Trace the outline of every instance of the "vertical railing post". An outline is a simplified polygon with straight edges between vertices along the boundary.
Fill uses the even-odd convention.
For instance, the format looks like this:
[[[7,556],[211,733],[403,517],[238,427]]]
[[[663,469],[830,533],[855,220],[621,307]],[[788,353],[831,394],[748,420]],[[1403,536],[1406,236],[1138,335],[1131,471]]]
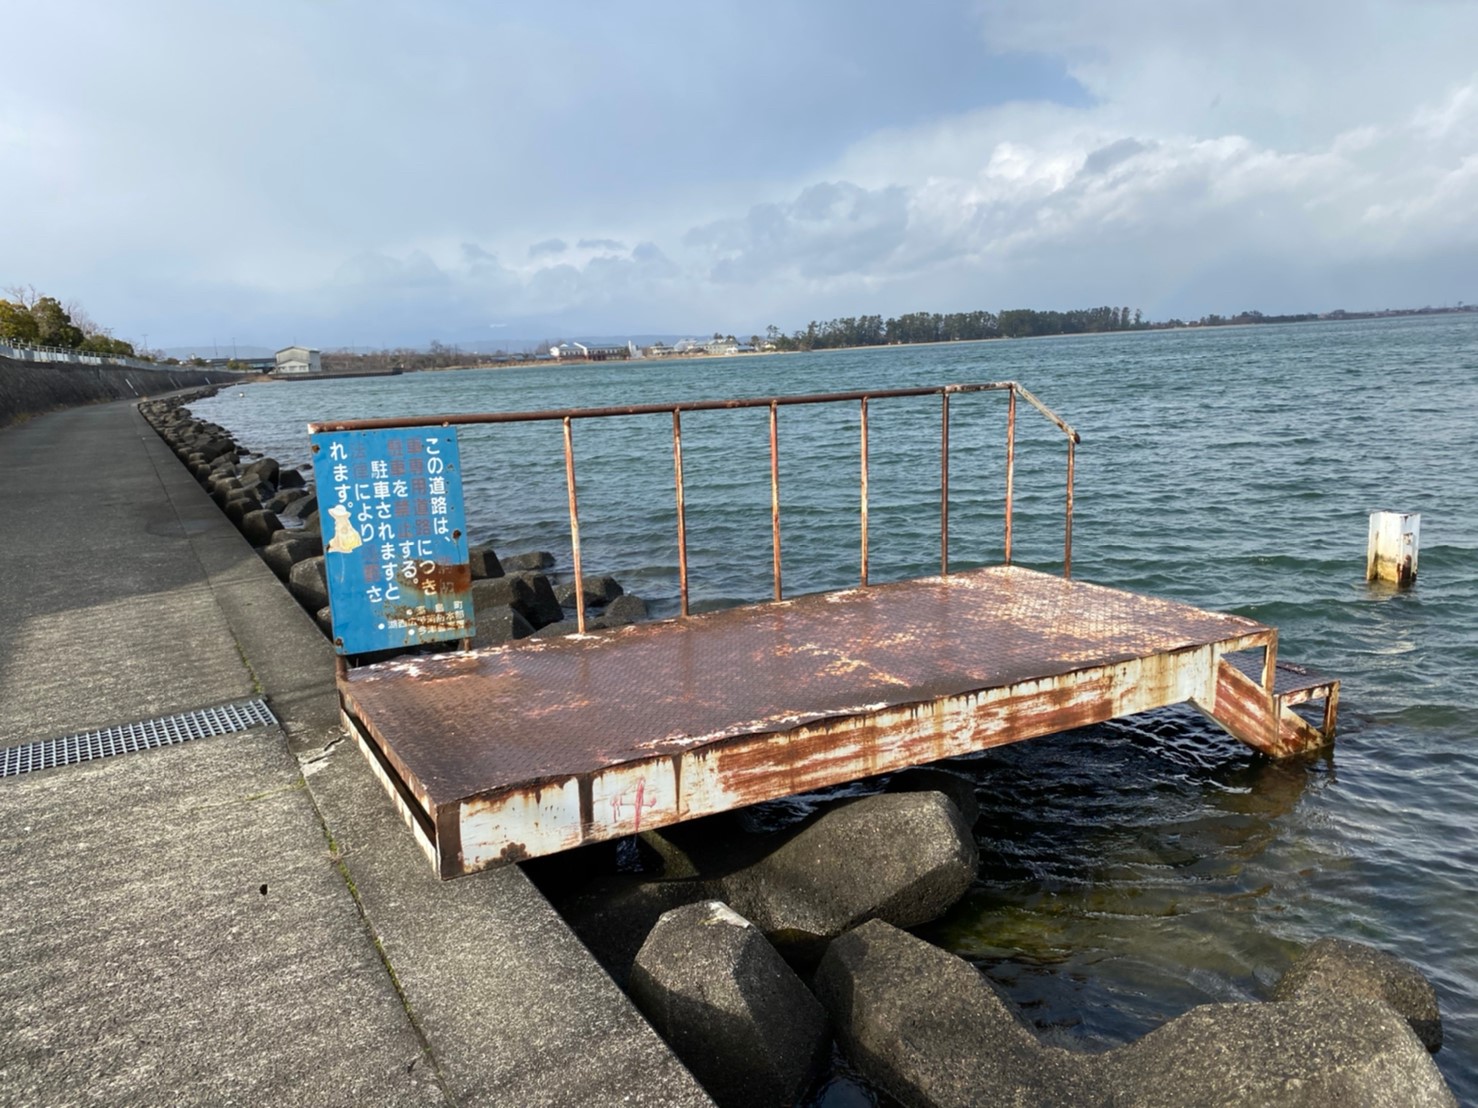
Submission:
[[[783,599],[782,578],[778,453],[778,404],[772,399],[769,405],[769,432],[770,450],[772,529],[774,596],[777,601]]]
[[[1014,470],[1015,429],[1016,423],[1016,392],[1014,386],[1008,392],[1007,444],[1006,450],[1004,562],[1010,566],[1012,559],[1013,515]]]
[[[1064,578],[1071,578],[1075,464],[1075,441],[1069,434],[1068,441],[1065,534],[1064,555]]]
[[[677,523],[680,595],[680,614],[684,617],[689,616],[689,589],[686,542],[685,507],[685,496],[681,439],[680,412],[675,407],[672,411]]]
[[[563,432],[573,560],[574,568],[578,632],[583,634],[586,629],[585,602],[583,588],[582,560],[577,501],[571,418],[567,415],[563,419]]]
[[[861,538],[860,561],[860,584],[865,587],[868,583],[869,559],[869,456],[868,401],[864,396],[860,402],[860,514]]]
[[[942,399],[941,428],[941,459],[940,463],[941,479],[940,492],[941,576],[947,576],[949,571],[949,433],[950,397],[948,391],[943,391],[941,395]]]

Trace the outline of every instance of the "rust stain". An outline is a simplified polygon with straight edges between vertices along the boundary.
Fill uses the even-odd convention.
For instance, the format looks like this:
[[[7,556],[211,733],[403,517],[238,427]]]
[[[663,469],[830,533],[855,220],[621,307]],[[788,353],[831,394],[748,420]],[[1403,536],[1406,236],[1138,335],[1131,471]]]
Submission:
[[[427,596],[466,595],[471,589],[471,569],[468,563],[449,564],[427,560],[416,563],[416,575],[412,583],[415,588]]]
[[[1009,567],[997,567],[628,627],[617,637],[588,636],[405,659],[350,671],[340,678],[343,696],[429,811],[451,804],[479,823],[464,870],[498,863],[497,840],[517,838],[516,850],[538,855],[564,846],[1071,728],[1205,693],[1217,655],[1270,642],[1275,632],[1252,621]],[[1223,660],[1215,682],[1212,713],[1238,737],[1273,754],[1304,738],[1268,719],[1273,695]],[[543,806],[546,791],[557,786],[568,800]],[[1303,675],[1299,687],[1314,688],[1322,679]]]

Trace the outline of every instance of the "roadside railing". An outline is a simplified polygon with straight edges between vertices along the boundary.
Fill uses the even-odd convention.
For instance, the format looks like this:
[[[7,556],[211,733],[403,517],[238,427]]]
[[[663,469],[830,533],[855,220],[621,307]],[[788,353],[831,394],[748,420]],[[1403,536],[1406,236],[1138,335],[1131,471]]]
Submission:
[[[561,421],[562,427],[578,628],[583,634],[586,622],[579,519],[573,427],[578,420],[670,414],[672,425],[681,616],[689,616],[687,533],[681,422],[682,413],[741,409],[768,408],[769,422],[773,594],[776,601],[784,598],[781,564],[781,506],[779,472],[779,409],[783,407],[854,402],[860,404],[860,585],[868,585],[869,402],[896,398],[938,396],[940,400],[940,575],[949,574],[949,515],[950,397],[963,394],[1000,391],[1008,393],[1005,455],[1004,562],[1011,564],[1012,552],[1017,400],[1024,400],[1065,433],[1067,444],[1063,576],[1071,577],[1075,448],[1081,436],[1068,424],[1016,381],[781,396],[534,411],[454,414],[409,418],[392,417],[310,423],[309,433]]]
[[[64,348],[0,342],[0,355],[19,361],[77,364],[91,366],[106,366],[144,370],[167,371],[189,370],[197,367],[185,365],[169,365],[138,358],[89,352],[73,348]],[[222,372],[232,372],[216,367],[210,367]]]

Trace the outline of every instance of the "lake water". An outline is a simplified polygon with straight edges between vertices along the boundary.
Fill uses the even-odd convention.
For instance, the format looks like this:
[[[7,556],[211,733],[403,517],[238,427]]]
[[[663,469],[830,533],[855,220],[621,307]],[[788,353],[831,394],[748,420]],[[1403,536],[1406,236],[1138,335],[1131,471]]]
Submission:
[[[1301,946],[1326,935],[1363,941],[1412,959],[1437,986],[1447,1039],[1436,1060],[1463,1103],[1478,1103],[1478,830],[1478,560],[1478,316],[1446,317],[1096,336],[748,358],[416,374],[387,379],[278,383],[228,390],[191,408],[284,463],[306,464],[308,420],[597,405],[1017,379],[1079,430],[1073,576],[1246,615],[1280,629],[1280,656],[1341,677],[1340,735],[1328,754],[1283,765],[1253,755],[1189,710],[1173,710],[1000,749],[970,760],[983,806],[981,876],[967,899],[922,934],[976,962],[1050,1038],[1092,1048],[1130,1040],[1198,1003],[1262,998]],[[575,424],[585,572],[611,573],[665,614],[675,609],[677,563],[669,418],[649,417]],[[682,424],[694,603],[768,598],[771,586],[768,432],[764,411],[686,415]],[[853,585],[858,571],[857,409],[781,409],[784,577],[788,593]],[[470,535],[508,552],[546,548],[570,564],[559,425],[461,429]],[[871,576],[874,581],[938,571],[938,400],[875,402],[871,410]],[[988,394],[956,399],[951,410],[951,563],[958,567],[1001,560],[1004,397]],[[1065,459],[1062,433],[1023,405],[1019,414],[1015,561],[1044,570],[1060,570]],[[1422,513],[1419,582],[1404,594],[1363,581],[1368,514],[1378,509]],[[821,1098],[830,1105],[866,1101],[843,1077]]]

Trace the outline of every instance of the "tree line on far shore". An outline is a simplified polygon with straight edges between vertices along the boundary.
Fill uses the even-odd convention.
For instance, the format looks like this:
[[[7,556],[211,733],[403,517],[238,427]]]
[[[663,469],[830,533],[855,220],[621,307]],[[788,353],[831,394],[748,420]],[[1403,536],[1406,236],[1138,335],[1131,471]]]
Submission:
[[[28,346],[52,347],[84,353],[133,357],[136,351],[131,343],[113,337],[108,330],[94,323],[75,301],[64,305],[54,297],[41,295],[32,287],[9,287],[5,291],[10,299],[0,299],[0,340]]]
[[[996,313],[982,310],[952,313],[915,312],[885,319],[878,315],[839,318],[823,322],[814,322],[788,336],[772,325],[767,332],[767,340],[780,350],[804,350],[911,343],[924,343],[1103,332],[1146,329],[1153,325],[1145,322],[1139,309],[1106,307],[1066,310],[1009,309]]]

